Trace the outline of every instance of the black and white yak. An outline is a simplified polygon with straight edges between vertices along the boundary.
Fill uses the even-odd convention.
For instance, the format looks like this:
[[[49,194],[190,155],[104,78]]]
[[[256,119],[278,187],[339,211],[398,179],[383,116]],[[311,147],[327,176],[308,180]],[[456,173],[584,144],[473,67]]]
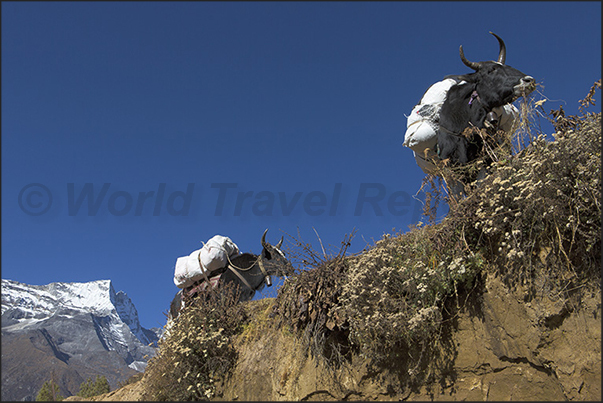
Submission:
[[[168,317],[168,322],[178,317],[180,312],[189,301],[196,297],[198,293],[208,287],[217,288],[225,284],[233,284],[238,287],[239,301],[247,301],[252,299],[256,291],[263,289],[265,285],[272,286],[271,275],[282,276],[293,273],[293,267],[281,250],[283,238],[274,246],[266,241],[266,230],[261,239],[262,250],[260,254],[244,253],[232,258],[225,267],[212,273],[208,279],[210,283],[203,279],[179,291],[172,300]]]
[[[434,165],[428,161],[435,157],[453,164],[466,164],[479,157],[484,142],[478,134],[468,137],[462,136],[465,129],[469,127],[496,129],[510,131],[519,112],[511,103],[520,97],[531,93],[535,88],[535,81],[533,77],[505,64],[506,56],[506,48],[503,39],[491,32],[499,42],[499,53],[497,61],[472,62],[466,59],[461,45],[460,56],[463,63],[476,72],[463,75],[450,75],[430,88],[408,118],[408,125],[404,145],[413,149],[418,164],[425,173],[433,173]]]

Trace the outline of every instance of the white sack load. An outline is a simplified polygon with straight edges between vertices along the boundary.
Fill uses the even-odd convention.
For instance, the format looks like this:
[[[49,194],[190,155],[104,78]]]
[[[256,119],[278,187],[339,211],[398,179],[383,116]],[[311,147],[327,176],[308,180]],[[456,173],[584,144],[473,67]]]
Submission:
[[[439,126],[439,112],[446,98],[448,90],[454,85],[464,83],[464,81],[458,81],[452,78],[448,78],[434,84],[426,91],[419,103],[413,109],[410,116],[407,117],[407,128],[403,145],[412,149],[418,166],[427,174],[432,173],[435,167],[430,161],[433,158],[438,158],[437,151],[437,133]],[[499,117],[499,128],[507,132],[512,129],[515,118],[519,116],[519,112],[516,107],[511,104],[507,104],[502,107],[494,108],[493,111],[497,113]],[[426,148],[430,150],[425,153]]]
[[[520,118],[520,113],[518,109],[512,104],[506,104],[505,106],[493,108],[492,111],[498,115],[499,119],[499,124],[498,128],[508,133],[513,130],[515,121]]]
[[[188,256],[181,257],[177,258],[174,276],[174,282],[177,287],[181,288],[185,288],[197,281],[210,276],[212,272],[224,267],[228,264],[228,260],[233,258],[240,254],[239,248],[230,238],[219,235],[215,235],[200,249],[194,251]]]
[[[427,174],[431,172],[436,167],[429,161],[433,158],[438,158],[437,153],[437,135],[440,109],[446,98],[447,93],[450,88],[458,82],[454,79],[448,78],[432,85],[425,93],[419,103],[413,109],[410,115],[407,119],[407,129],[403,145],[412,149],[418,166]],[[429,149],[426,154],[425,149]]]

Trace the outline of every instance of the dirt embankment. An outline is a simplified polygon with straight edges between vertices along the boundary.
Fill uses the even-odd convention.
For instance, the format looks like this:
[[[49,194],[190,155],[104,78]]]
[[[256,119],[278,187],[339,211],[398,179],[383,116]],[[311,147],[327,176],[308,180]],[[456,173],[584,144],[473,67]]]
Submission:
[[[442,352],[448,365],[442,369],[444,384],[425,385],[416,390],[396,391],[403,375],[395,367],[375,373],[361,357],[356,357],[332,374],[303,353],[293,337],[282,332],[261,331],[261,336],[241,345],[239,360],[231,377],[226,384],[221,398],[225,400],[416,400],[601,400],[601,341],[600,294],[589,296],[579,308],[558,303],[544,296],[526,304],[521,293],[511,293],[497,278],[487,278],[482,296],[462,310],[460,316],[449,322],[452,349]]]
[[[238,361],[231,375],[223,385],[218,385],[216,400],[507,400],[601,400],[601,319],[600,292],[587,296],[579,306],[570,306],[543,295],[525,304],[521,291],[511,291],[496,277],[488,277],[480,294],[468,301],[458,316],[447,323],[450,341],[447,348],[442,350],[441,382],[413,389],[399,390],[400,381],[404,374],[394,367],[381,369],[377,373],[363,357],[355,356],[335,371],[330,371],[307,354],[293,335],[282,329],[273,327],[269,316],[273,300],[253,302],[256,315],[244,333],[237,339]],[[128,401],[140,400],[145,386],[144,379],[93,399],[95,400]]]

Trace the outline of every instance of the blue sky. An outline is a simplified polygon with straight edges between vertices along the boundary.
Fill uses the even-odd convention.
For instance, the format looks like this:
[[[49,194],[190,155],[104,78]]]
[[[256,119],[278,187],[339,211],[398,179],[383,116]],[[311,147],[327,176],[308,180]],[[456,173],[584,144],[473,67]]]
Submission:
[[[420,219],[421,202],[412,199],[425,175],[416,165],[410,149],[402,147],[407,116],[429,86],[449,74],[470,73],[458,57],[459,44],[471,61],[496,59],[499,44],[488,32],[493,30],[507,42],[507,64],[533,76],[542,86],[546,112],[561,105],[569,115],[578,113],[578,104],[601,74],[601,2],[308,2],[225,3],[199,2],[2,2],[2,278],[33,284],[110,279],[135,302],[143,327],[163,326],[171,298],[178,290],[172,279],[176,259],[193,251],[215,234],[227,235],[245,252],[261,252],[260,235],[268,228],[268,240],[274,243],[284,234],[298,235],[319,249],[315,229],[324,244],[337,249],[345,234],[357,229],[350,251],[357,252],[393,229],[405,231]],[[550,124],[540,118],[544,131],[551,133]]]

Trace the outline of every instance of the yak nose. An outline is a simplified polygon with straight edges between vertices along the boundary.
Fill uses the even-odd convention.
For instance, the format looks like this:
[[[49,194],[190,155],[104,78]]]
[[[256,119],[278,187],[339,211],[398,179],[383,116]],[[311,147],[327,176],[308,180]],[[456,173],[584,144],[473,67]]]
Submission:
[[[526,76],[521,79],[521,80],[523,84],[528,85],[533,85],[535,82],[534,78],[531,76]]]

